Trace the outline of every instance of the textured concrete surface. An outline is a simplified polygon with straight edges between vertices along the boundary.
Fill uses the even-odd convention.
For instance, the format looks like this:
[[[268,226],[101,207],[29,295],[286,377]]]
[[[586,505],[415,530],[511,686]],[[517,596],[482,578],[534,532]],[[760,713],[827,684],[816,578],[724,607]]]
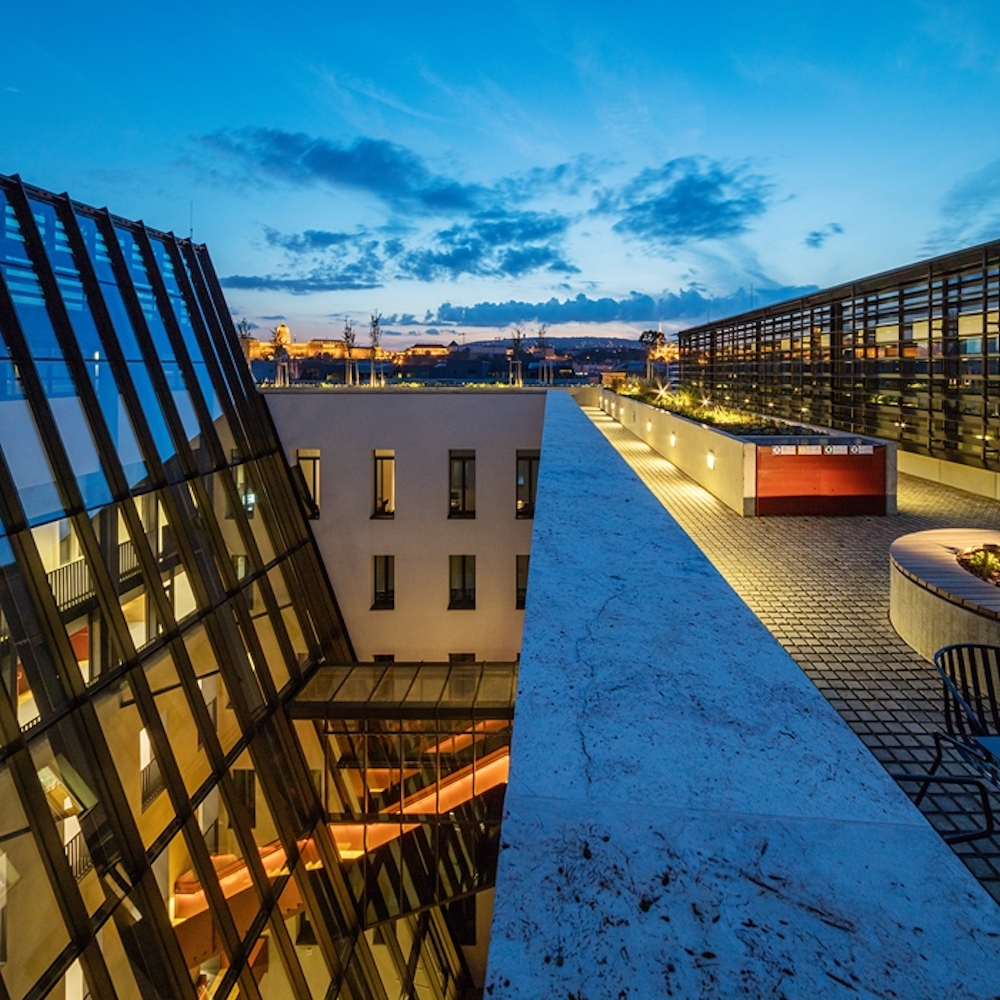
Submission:
[[[982,997],[1000,993],[1000,911],[784,650],[567,395],[552,393],[547,406],[526,618],[486,990],[488,997],[839,997],[851,992],[877,997]]]
[[[940,687],[934,667],[901,640],[889,621],[889,547],[896,538],[914,531],[955,527],[1000,528],[1000,502],[900,473],[897,515],[885,517],[810,518],[806,517],[740,518],[597,408],[584,410],[870,750],[891,771],[922,771],[933,758],[933,732],[942,725]],[[921,807],[931,824],[943,833],[974,829],[982,820],[976,800],[937,789],[930,791]],[[953,848],[993,897],[1000,900],[1000,838],[993,837]],[[957,761],[945,766],[944,773],[967,776],[970,772]],[[915,785],[906,783],[907,794],[915,795]]]

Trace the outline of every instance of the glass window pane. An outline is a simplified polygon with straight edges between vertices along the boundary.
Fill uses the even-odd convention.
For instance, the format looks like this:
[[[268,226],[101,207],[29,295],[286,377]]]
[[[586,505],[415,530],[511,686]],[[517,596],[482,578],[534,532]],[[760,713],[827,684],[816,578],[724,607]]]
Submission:
[[[69,942],[46,867],[38,850],[9,772],[5,766],[0,766],[0,913],[6,932],[5,963],[0,965],[0,974],[11,1000],[21,1000]]]
[[[156,348],[157,354],[162,361],[175,361],[175,355],[162,318],[159,312],[140,247],[130,231],[121,227],[115,227],[115,233],[120,246],[145,319]]]
[[[145,475],[133,429],[125,413],[124,406],[106,357],[105,349],[97,330],[91,304],[88,300],[62,224],[56,217],[52,206],[32,201],[50,263],[54,270],[63,302],[82,356],[85,360],[87,373],[96,393],[110,433],[131,483],[141,480]]]
[[[225,681],[221,674],[204,625],[199,624],[183,633],[183,640],[201,689],[210,716],[214,722],[223,753],[228,753],[242,735],[227,692]]]
[[[8,202],[4,192],[0,189],[0,261],[28,265],[27,253],[24,244],[24,238],[22,234],[12,206]]]
[[[36,524],[63,515],[63,507],[58,495],[53,475],[27,403],[23,398],[6,398],[2,404],[4,435],[0,444],[29,524]]]
[[[111,495],[98,455],[90,427],[85,416],[67,367],[62,361],[39,362],[38,368],[52,412],[86,506],[89,509],[109,503]]]

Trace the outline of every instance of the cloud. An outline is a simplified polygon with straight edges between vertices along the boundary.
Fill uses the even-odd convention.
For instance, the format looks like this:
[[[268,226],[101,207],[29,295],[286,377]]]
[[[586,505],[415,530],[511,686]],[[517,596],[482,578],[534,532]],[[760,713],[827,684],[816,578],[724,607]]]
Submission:
[[[399,211],[437,214],[474,211],[486,202],[487,190],[479,185],[465,183],[431,171],[421,157],[405,147],[385,140],[362,137],[347,146],[325,138],[267,128],[219,130],[200,139],[204,146],[235,161],[250,174],[261,174],[298,186],[321,185],[367,191]]]
[[[552,167],[539,167],[504,178],[491,185],[465,182],[432,170],[421,156],[404,146],[385,140],[362,136],[347,145],[319,136],[270,128],[256,127],[241,129],[224,129],[198,138],[200,145],[218,156],[236,162],[245,180],[264,176],[299,187],[322,186],[365,191],[377,197],[395,211],[406,214],[439,215],[469,214],[529,200],[542,194],[560,193],[574,196],[587,186],[595,184],[608,163],[584,154]]]
[[[613,227],[615,231],[656,245],[671,247],[699,241],[736,236],[746,231],[751,220],[766,212],[774,185],[764,177],[749,172],[745,164],[728,167],[721,162],[698,155],[670,160],[661,167],[644,170],[621,187],[602,191],[594,213],[620,217]]]
[[[837,223],[831,223],[821,229],[810,231],[803,241],[806,246],[813,249],[820,249],[830,236],[843,233],[843,227]]]
[[[334,232],[319,230],[307,230],[300,234],[284,235],[278,231],[267,227],[265,231],[265,238],[268,245],[284,249],[294,254],[302,254],[310,252],[325,251],[333,247],[339,247],[351,244],[360,234],[352,234],[344,232]]]
[[[924,251],[931,253],[939,253],[1000,238],[1000,158],[988,164],[953,186],[944,197],[941,204],[941,214],[946,221],[930,235],[924,245]]]
[[[332,291],[374,289],[382,287],[382,283],[356,276],[351,270],[342,272],[332,269],[319,268],[302,275],[230,275],[220,279],[221,287],[241,290],[282,291],[298,295]]]
[[[279,314],[277,315],[261,316],[260,318],[266,321],[284,321],[287,317],[284,315]]]
[[[398,235],[383,240],[361,226],[354,232],[311,230],[288,235],[266,226],[265,239],[268,246],[285,252],[285,269],[281,273],[256,276],[234,275],[221,279],[224,287],[240,289],[281,290],[298,294],[379,287],[389,280],[412,280],[430,282],[466,276],[516,278],[539,271],[557,274],[574,274],[578,270],[566,257],[561,244],[571,221],[566,215],[494,208],[473,214],[468,220],[437,230],[411,244]]]
[[[469,222],[455,225],[434,234],[430,246],[398,252],[395,259],[398,276],[428,282],[444,278],[454,279],[465,274],[490,277],[519,277],[541,270],[557,273],[576,273],[578,269],[565,258],[560,244],[571,220],[561,214],[493,209],[476,214]]]
[[[505,302],[482,302],[472,306],[456,306],[445,302],[429,320],[473,326],[491,326],[502,327],[515,322],[543,322],[552,324],[574,322],[653,322],[682,319],[704,322],[710,315],[717,318],[748,310],[751,306],[750,293],[742,288],[724,297],[709,297],[693,286],[678,292],[665,292],[658,296],[633,292],[626,298],[590,298],[582,293],[562,301],[552,298],[545,302],[532,303],[512,300]],[[754,288],[753,306],[768,305],[809,294],[817,290],[817,285],[803,286],[776,286],[768,288]]]
[[[550,167],[537,167],[501,180],[494,188],[498,193],[514,201],[525,201],[544,193],[554,192],[569,195],[578,195],[587,187],[595,186],[599,181],[600,175],[613,165],[608,161],[600,160],[584,153],[566,162]]]

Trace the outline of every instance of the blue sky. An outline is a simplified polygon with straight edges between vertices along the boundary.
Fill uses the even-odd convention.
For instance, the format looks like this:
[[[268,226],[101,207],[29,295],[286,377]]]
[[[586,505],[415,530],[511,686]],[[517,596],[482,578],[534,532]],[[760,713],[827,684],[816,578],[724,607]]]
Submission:
[[[727,3],[557,2],[444,3],[176,2],[166,5],[56,1],[41,9],[22,4],[4,12],[5,57],[0,67],[0,171],[185,236],[193,219],[195,239],[208,242],[234,311],[266,330],[285,317],[297,339],[337,336],[347,315],[361,324],[377,309],[403,341],[467,332],[486,337],[512,322],[553,324],[553,333],[629,333],[663,321],[671,330],[750,306],[751,284],[756,305],[1000,236],[1000,3],[910,0]]]

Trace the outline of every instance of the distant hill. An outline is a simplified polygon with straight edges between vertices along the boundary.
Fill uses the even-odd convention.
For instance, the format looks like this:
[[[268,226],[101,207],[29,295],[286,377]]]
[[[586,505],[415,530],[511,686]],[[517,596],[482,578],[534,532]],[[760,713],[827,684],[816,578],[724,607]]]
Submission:
[[[573,336],[554,336],[549,333],[547,340],[554,347],[562,351],[625,348],[636,348],[640,346],[639,340],[615,337]],[[468,343],[463,345],[473,350],[478,346],[492,346],[501,345],[509,347],[511,343],[509,338],[492,338]],[[535,337],[525,337],[525,346],[530,348],[535,342]]]

